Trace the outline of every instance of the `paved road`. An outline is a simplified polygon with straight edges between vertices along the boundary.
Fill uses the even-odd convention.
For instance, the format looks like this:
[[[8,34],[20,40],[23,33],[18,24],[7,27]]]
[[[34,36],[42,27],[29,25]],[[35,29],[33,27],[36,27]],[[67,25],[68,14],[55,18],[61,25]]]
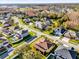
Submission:
[[[51,38],[51,39],[56,41],[62,44],[65,44],[69,46],[70,47],[74,47],[76,51],[77,50],[79,49],[79,45],[76,45],[69,43],[66,42],[61,40],[60,37],[54,36],[49,35],[39,31],[34,30],[30,28],[26,25],[24,25],[24,24],[19,22],[19,24],[22,28],[27,29],[30,31],[32,31],[36,33],[37,33],[38,36],[43,35],[49,38]]]

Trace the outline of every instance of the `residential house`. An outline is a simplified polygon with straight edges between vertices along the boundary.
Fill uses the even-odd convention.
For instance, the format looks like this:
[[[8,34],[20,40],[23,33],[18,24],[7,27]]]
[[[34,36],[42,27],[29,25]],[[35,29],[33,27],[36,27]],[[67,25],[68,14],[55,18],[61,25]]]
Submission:
[[[3,33],[2,31],[3,35],[10,37],[13,33],[13,31],[7,28],[4,28],[2,29]]]
[[[65,37],[72,38],[76,38],[77,36],[76,37],[76,32],[71,30],[68,30],[64,35]]]
[[[75,39],[79,40],[79,32],[76,32],[76,33],[77,38]]]
[[[7,50],[4,46],[0,44],[0,55],[4,53],[5,52],[7,52]]]
[[[4,24],[4,27],[8,27],[12,25],[10,24],[6,23],[8,24]]]
[[[43,23],[39,21],[36,21],[35,24],[36,27],[42,30],[47,28],[48,25]]]
[[[2,41],[1,45],[5,47],[8,51],[11,51],[13,49],[11,45],[9,43],[6,38],[2,37],[0,37],[0,41]]]
[[[55,53],[58,57],[55,58],[66,59],[77,59],[77,55],[75,51],[71,48],[72,49],[67,49],[64,47],[59,46],[55,51]]]
[[[12,40],[16,42],[16,41],[20,41],[21,40],[25,37],[29,35],[28,30],[23,30],[21,29],[20,31],[20,29],[16,31],[15,32],[12,37],[13,37]],[[17,28],[16,27],[16,29],[17,29]]]
[[[22,37],[25,37],[29,35],[28,30],[24,30],[26,29],[22,30],[24,29],[17,31],[17,33],[21,34]]]
[[[66,32],[67,30],[62,27],[61,27],[59,28],[58,28],[54,30],[54,34],[57,36],[60,36]]]
[[[25,23],[29,23],[30,21],[30,19],[26,18],[27,19],[23,19],[23,20]]]
[[[19,26],[15,26],[14,29],[15,30],[19,30],[21,28]]]
[[[49,59],[53,59],[51,58],[56,59],[77,59],[77,54],[74,50],[69,48],[69,49],[62,46],[60,46],[55,50],[54,54],[52,53],[46,58]]]
[[[42,29],[42,23],[39,21],[37,21],[36,20],[35,25],[37,28]]]
[[[29,10],[26,10],[26,15],[30,16],[28,17],[33,17],[37,16],[36,13],[37,12],[33,9]]]
[[[42,39],[38,41],[37,41],[34,46],[36,49],[37,50],[41,52],[42,54],[49,53],[55,46],[55,44],[46,39]]]
[[[47,26],[48,26],[52,24],[51,19],[48,17],[47,17],[44,19]]]
[[[12,40],[15,42],[19,41],[23,39],[23,36],[21,34],[17,33],[13,36]]]
[[[24,37],[28,36],[29,35],[28,30],[22,30],[21,36],[22,35]]]

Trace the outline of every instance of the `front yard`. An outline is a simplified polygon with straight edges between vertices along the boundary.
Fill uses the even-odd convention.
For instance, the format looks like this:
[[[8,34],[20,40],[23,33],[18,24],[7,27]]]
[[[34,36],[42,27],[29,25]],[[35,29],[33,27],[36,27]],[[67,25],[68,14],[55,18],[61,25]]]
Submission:
[[[79,40],[72,39],[68,42],[76,45],[78,45],[79,44]]]

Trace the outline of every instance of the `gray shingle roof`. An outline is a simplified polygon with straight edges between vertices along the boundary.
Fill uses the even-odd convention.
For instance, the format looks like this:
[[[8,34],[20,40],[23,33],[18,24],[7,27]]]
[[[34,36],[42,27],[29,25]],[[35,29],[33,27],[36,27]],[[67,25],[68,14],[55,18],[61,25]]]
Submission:
[[[59,47],[55,50],[56,58],[57,59],[76,59],[76,52],[72,50],[69,50],[63,47]]]

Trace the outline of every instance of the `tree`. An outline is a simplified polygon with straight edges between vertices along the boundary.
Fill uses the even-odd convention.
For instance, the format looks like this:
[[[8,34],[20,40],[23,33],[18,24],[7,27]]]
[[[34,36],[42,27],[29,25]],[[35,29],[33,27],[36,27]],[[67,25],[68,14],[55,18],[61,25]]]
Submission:
[[[48,17],[52,19],[56,19],[57,18],[57,14],[53,13],[49,13],[48,16]]]
[[[21,46],[16,48],[13,53],[15,54],[19,53],[17,54],[25,52],[28,53],[26,52],[32,48],[28,47],[30,46],[25,44]]]
[[[62,11],[60,14],[59,12],[57,18],[61,18],[65,15],[64,14]]]
[[[33,51],[30,47],[29,45],[25,45],[25,44],[15,49],[14,53],[13,51],[14,55],[17,54],[21,54],[21,58],[24,59],[42,59],[42,57],[41,53],[37,51]]]

